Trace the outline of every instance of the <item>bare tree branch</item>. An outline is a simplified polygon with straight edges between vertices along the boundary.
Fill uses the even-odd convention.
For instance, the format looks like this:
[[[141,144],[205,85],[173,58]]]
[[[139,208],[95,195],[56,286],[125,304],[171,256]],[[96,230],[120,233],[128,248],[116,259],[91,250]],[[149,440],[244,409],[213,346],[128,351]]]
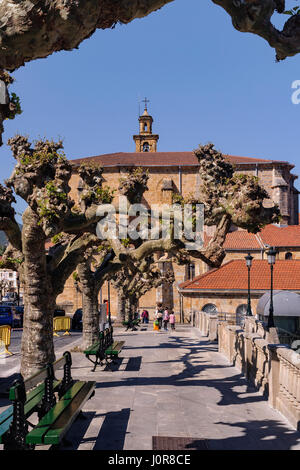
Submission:
[[[277,61],[282,60],[289,56],[293,56],[300,52],[300,15],[293,15],[289,17],[281,31],[276,28],[271,22],[271,18],[274,12],[283,13],[285,8],[285,0],[211,0],[216,4],[222,7],[231,17],[234,28],[241,32],[246,32],[255,34],[261,37],[267,41],[271,47],[275,49]]]
[[[134,19],[143,17],[173,0],[61,0],[49,1],[25,0],[21,1],[13,0],[2,0],[0,7],[0,69],[13,70],[34,59],[46,57],[56,51],[65,50],[71,50],[78,47],[83,40],[88,38],[98,29],[112,28],[117,23],[128,23]]]

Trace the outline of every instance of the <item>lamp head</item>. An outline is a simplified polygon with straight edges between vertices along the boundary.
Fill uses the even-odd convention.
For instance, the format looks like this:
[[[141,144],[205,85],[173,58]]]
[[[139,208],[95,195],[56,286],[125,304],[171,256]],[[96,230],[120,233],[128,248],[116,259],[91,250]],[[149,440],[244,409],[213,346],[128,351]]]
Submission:
[[[270,265],[274,265],[275,264],[277,251],[276,251],[275,247],[271,247],[269,251],[267,252],[267,256],[268,262]]]
[[[253,257],[252,257],[249,252],[248,254],[245,258],[247,267],[250,268],[251,268],[252,264]]]

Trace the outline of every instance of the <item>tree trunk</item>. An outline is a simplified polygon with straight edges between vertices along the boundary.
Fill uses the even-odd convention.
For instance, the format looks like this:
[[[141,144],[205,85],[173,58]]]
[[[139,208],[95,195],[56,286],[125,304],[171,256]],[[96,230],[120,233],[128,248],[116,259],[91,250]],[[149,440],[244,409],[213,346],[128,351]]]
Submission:
[[[126,300],[125,305],[125,312],[126,320],[130,321],[134,319],[136,311],[137,311],[138,301],[137,299],[132,297],[128,297]]]
[[[122,325],[125,320],[126,316],[126,297],[124,296],[119,292],[118,295],[118,308],[116,320],[114,324],[117,325]]]
[[[126,298],[125,305],[125,320],[127,321],[131,321],[133,319],[132,312],[132,306],[129,298]]]
[[[99,339],[99,310],[97,295],[93,289],[83,289],[83,329],[82,348],[83,350],[90,346],[94,343]]]
[[[138,309],[138,300],[135,296],[134,298],[131,298],[131,304],[132,318],[134,319],[136,318],[136,314]]]
[[[24,260],[24,317],[21,350],[21,374],[25,378],[31,375],[41,368],[45,367],[46,364],[55,360],[53,341],[53,315],[55,307],[55,298],[53,294],[51,283],[47,275],[47,271],[45,249],[45,236],[43,231],[38,224],[38,219],[31,209],[27,208],[23,217],[23,231],[22,236]]]
[[[90,270],[88,263],[85,262],[78,265],[78,272],[82,288],[82,303],[83,301],[82,309],[83,313],[82,317],[83,321],[83,335],[81,347],[83,351],[99,339],[99,314],[98,295],[99,289],[96,288],[96,283],[93,274]]]

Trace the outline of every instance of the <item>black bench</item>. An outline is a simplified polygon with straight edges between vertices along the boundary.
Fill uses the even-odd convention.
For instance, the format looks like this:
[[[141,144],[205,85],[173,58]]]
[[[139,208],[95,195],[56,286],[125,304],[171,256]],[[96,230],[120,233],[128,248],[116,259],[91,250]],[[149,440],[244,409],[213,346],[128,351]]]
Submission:
[[[73,380],[71,374],[72,359],[70,352],[65,352],[62,358],[56,361],[26,380],[18,379],[9,390],[9,399],[14,403],[0,415],[0,443],[4,444],[4,450],[32,450],[37,444],[58,446],[64,439],[65,435],[78,415],[82,412],[82,408],[86,401],[93,396],[96,382]],[[55,379],[55,371],[64,366],[63,380]],[[27,419],[37,413],[38,421],[36,425],[31,424]]]
[[[125,341],[113,341],[113,328],[111,325],[110,327],[99,333],[99,340],[83,352],[90,361],[94,364],[93,373],[96,369],[97,365],[103,365],[103,361],[105,360],[105,363],[109,370],[111,370],[110,366],[112,362],[115,363],[115,359],[118,358],[119,354],[124,346]]]

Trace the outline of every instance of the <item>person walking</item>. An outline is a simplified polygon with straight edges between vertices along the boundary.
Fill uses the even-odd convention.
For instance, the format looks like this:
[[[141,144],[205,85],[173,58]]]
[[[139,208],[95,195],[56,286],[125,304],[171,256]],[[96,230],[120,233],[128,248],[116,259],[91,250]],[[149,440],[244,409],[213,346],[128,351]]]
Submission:
[[[169,312],[167,306],[164,312],[163,318],[164,328],[165,331],[168,331],[168,324],[170,317]]]
[[[147,310],[143,310],[142,315],[141,313],[142,323],[146,323],[146,325],[149,321],[149,314]]]
[[[158,321],[159,331],[162,327],[163,315],[163,311],[162,304],[158,302],[156,311],[155,315],[155,319]]]
[[[176,322],[174,311],[172,311],[170,315],[170,320],[169,318],[171,329],[174,330],[175,330],[175,320]]]

